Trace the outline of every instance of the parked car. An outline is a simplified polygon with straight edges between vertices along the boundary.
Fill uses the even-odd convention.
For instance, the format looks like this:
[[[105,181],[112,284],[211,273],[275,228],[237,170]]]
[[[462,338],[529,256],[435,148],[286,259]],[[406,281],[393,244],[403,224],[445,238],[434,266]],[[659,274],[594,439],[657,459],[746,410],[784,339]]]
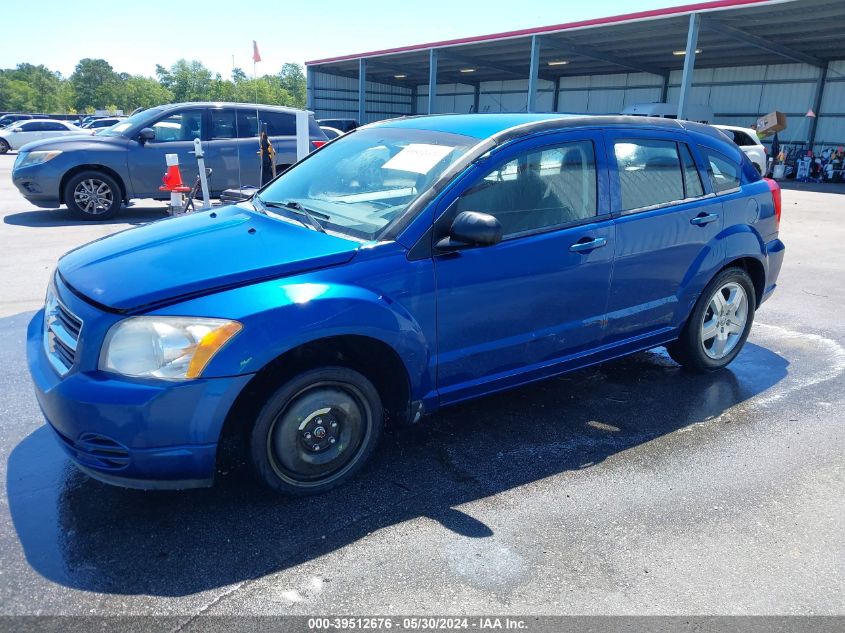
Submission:
[[[102,118],[94,119],[80,126],[84,129],[97,130],[110,127],[125,120],[128,117],[104,117]]]
[[[747,155],[759,173],[765,175],[768,169],[767,162],[767,150],[760,140],[755,129],[724,125],[714,125],[713,127],[720,129]]]
[[[258,192],[251,201],[160,221],[93,242],[61,257],[45,302],[28,328],[28,360],[38,400],[60,445],[82,470],[107,483],[144,488],[177,488],[211,485],[219,461],[242,451],[267,487],[292,494],[317,494],[351,478],[374,452],[385,421],[412,424],[438,408],[661,345],[682,365],[707,372],[725,367],[741,352],[758,307],[774,292],[785,250],[778,236],[781,207],[778,184],[761,178],[742,151],[710,126],[660,119],[503,114],[404,118],[360,128],[315,151]]]
[[[277,106],[217,103],[180,103],[149,108],[87,138],[56,139],[24,147],[15,164],[12,179],[24,197],[37,206],[51,208],[64,204],[80,218],[88,220],[103,220],[113,217],[124,202],[137,198],[167,199],[170,194],[159,190],[166,167],[165,154],[178,154],[182,180],[189,186],[195,182],[198,172],[194,149],[194,138],[202,139],[206,166],[213,170],[208,182],[213,197],[227,189],[259,184],[258,121],[265,125],[276,152],[277,171],[282,171],[296,161],[296,110]],[[309,133],[312,148],[327,139],[309,113]]]
[[[344,132],[336,128],[331,127],[322,125],[321,124],[320,128],[326,136],[328,140],[332,140],[344,134]]]
[[[87,132],[69,122],[44,119],[32,119],[17,122],[0,131],[0,154],[4,154],[11,150],[18,150],[26,144],[43,139],[51,139],[63,136],[84,134]]]
[[[319,125],[337,129],[344,133],[348,132],[360,126],[357,120],[349,118],[342,118],[338,119],[322,119],[318,120]]]
[[[29,114],[6,114],[0,118],[0,129],[3,129],[19,121],[25,120],[29,120],[35,118]]]

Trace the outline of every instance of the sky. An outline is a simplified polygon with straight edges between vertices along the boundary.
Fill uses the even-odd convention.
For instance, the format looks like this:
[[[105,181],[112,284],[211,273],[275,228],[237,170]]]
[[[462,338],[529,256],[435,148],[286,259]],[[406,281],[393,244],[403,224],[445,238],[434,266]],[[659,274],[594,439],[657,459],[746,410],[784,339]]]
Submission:
[[[303,63],[310,60],[400,46],[588,19],[688,3],[693,0],[593,0],[589,2],[568,0],[413,0],[384,0],[261,0],[257,2],[238,0],[111,2],[84,0],[40,0],[35,14],[30,0],[3,0],[3,22],[10,27],[16,15],[27,16],[24,28],[3,28],[3,42],[0,48],[0,68],[10,68],[24,62],[44,65],[69,77],[80,58],[105,58],[117,72],[154,76],[156,63],[169,66],[180,58],[196,59],[227,78],[234,64],[252,74],[252,39],[257,41],[262,60],[257,67],[258,75],[276,73],[284,62]]]

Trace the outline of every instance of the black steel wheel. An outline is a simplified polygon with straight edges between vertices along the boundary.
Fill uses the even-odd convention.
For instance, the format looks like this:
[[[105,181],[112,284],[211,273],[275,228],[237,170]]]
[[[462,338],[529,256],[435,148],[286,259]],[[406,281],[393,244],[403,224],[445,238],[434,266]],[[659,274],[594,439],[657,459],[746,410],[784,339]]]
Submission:
[[[251,458],[257,474],[265,484],[277,491],[297,495],[318,494],[343,483],[356,474],[372,453],[380,435],[383,419],[381,401],[375,388],[367,378],[353,370],[340,367],[329,367],[305,372],[290,381],[273,394],[258,416],[251,438]]]
[[[4,139],[0,139],[0,154],[6,154],[11,149],[9,143]]]

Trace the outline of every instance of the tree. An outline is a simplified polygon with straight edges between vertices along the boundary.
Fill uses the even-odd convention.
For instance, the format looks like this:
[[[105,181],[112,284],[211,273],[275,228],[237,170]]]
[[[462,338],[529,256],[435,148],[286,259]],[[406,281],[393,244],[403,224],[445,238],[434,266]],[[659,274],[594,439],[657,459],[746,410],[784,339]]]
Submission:
[[[160,82],[172,92],[174,100],[178,102],[185,101],[206,101],[210,98],[212,79],[212,74],[202,63],[196,60],[188,61],[180,58],[168,71],[157,65],[157,72]]]
[[[306,79],[302,69],[298,64],[292,63],[284,63],[278,76],[281,82],[281,87],[286,91],[290,98],[290,103],[284,104],[303,109],[306,105]]]
[[[102,108],[108,103],[116,101],[119,78],[109,63],[102,59],[85,58],[79,62],[70,78],[75,94],[75,106],[77,110],[86,110],[91,107]]]

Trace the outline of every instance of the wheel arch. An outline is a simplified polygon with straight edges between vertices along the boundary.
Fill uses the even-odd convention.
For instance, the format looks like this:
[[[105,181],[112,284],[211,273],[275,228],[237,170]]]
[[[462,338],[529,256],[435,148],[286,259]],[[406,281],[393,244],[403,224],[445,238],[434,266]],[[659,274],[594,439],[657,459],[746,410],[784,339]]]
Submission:
[[[83,164],[75,166],[70,169],[62,176],[59,187],[59,200],[61,204],[66,204],[64,192],[68,181],[75,176],[85,171],[98,171],[106,174],[117,182],[121,192],[121,201],[128,202],[128,195],[126,185],[122,177],[113,169],[100,164]]]
[[[755,293],[755,305],[760,306],[765,289],[766,272],[763,263],[758,259],[752,256],[737,257],[726,264],[713,275],[713,278],[725,270],[731,268],[741,268],[748,274],[752,281]]]
[[[249,434],[261,409],[270,395],[291,378],[305,371],[326,366],[340,366],[358,371],[373,383],[381,398],[387,424],[403,424],[409,421],[411,414],[411,387],[409,373],[398,352],[386,342],[369,336],[357,334],[343,334],[318,338],[289,349],[268,363],[258,371],[237,397],[223,424],[218,445],[217,462],[223,465],[237,463],[245,457],[249,441]]]

